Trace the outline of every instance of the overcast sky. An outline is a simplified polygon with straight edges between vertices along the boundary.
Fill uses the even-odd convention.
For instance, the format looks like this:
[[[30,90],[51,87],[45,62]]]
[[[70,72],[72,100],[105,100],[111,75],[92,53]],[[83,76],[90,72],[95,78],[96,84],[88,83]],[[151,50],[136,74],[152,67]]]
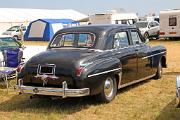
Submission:
[[[137,13],[140,15],[144,15],[151,12],[151,13],[156,12],[154,13],[159,13],[160,10],[167,9],[175,9],[180,8],[180,0],[2,0],[0,4],[0,8],[35,8],[42,9],[40,8],[47,9],[73,9],[86,14],[88,15],[89,14],[100,12],[105,12],[114,9],[119,10],[117,9],[123,8],[128,11]]]

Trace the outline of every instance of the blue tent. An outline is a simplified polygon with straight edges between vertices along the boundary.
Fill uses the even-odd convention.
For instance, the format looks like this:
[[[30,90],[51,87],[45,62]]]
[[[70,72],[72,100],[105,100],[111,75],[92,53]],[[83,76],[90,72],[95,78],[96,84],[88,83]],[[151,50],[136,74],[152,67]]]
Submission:
[[[79,22],[74,21],[70,19],[40,19],[36,20],[30,23],[24,35],[24,40],[27,41],[50,41],[55,33],[59,30],[65,27],[71,26],[75,26],[79,25]]]

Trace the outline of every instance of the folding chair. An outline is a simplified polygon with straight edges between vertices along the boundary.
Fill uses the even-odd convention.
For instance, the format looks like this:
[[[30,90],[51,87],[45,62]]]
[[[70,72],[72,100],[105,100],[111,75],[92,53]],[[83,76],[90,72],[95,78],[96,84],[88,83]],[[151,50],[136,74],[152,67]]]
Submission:
[[[9,84],[12,86],[9,82],[8,80],[17,78],[17,74],[16,69],[18,66],[22,61],[23,52],[19,49],[7,49],[9,50],[5,50],[1,53],[3,54],[3,59],[5,60],[1,61],[2,64],[0,68],[0,76],[2,80],[3,80],[6,85],[7,89],[7,93],[8,92]]]

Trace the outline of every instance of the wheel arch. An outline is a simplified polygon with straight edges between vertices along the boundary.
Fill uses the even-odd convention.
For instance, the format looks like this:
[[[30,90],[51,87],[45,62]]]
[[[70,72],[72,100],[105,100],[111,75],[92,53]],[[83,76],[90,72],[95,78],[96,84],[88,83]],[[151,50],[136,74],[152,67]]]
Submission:
[[[163,68],[166,68],[167,66],[166,61],[166,57],[164,56],[162,56],[160,60],[161,60],[161,64]]]

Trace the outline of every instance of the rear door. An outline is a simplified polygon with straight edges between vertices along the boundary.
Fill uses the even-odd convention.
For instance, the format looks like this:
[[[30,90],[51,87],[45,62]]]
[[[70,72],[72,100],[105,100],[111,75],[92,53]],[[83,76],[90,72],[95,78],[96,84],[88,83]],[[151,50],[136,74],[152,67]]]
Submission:
[[[150,22],[148,27],[149,29],[149,35],[151,36],[155,35],[156,27],[155,29],[155,24],[152,23],[154,22]]]
[[[129,37],[130,39],[129,32],[126,30],[115,30],[117,31],[113,31],[113,38],[112,36],[113,40],[113,45],[114,53],[115,57],[119,58],[122,64],[122,77],[120,85],[121,83],[121,85],[132,82],[133,80],[137,79],[137,57],[136,53],[134,49],[130,44]]]
[[[159,23],[155,22],[153,22],[153,27],[154,25],[153,29],[154,28],[153,34],[156,35],[160,34],[159,33]]]
[[[142,41],[142,37],[141,37],[139,32],[135,29],[132,29],[131,31],[131,35],[132,43],[134,47],[133,47],[136,52],[138,65],[136,66],[138,66],[137,75],[137,80],[145,78],[151,75],[152,75],[152,58],[148,58],[149,54],[150,56],[151,51],[151,47],[148,45],[143,43]]]

